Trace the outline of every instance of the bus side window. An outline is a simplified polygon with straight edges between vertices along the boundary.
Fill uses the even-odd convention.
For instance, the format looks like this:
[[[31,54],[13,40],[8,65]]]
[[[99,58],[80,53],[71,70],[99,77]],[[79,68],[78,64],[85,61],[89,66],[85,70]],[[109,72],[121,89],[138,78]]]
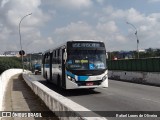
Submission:
[[[57,52],[53,51],[52,60],[52,64],[55,64],[55,59],[56,53]]]
[[[45,55],[42,55],[42,64],[46,63],[45,62]]]
[[[49,64],[49,55],[47,54],[46,58],[46,62],[44,63]]]
[[[47,62],[47,54],[45,54],[44,61],[45,65]]]
[[[56,60],[57,58],[57,64],[61,64],[61,49],[57,49],[57,55]]]
[[[59,49],[59,64],[63,63],[62,62],[62,49]]]
[[[56,64],[58,64],[58,50],[56,50]]]

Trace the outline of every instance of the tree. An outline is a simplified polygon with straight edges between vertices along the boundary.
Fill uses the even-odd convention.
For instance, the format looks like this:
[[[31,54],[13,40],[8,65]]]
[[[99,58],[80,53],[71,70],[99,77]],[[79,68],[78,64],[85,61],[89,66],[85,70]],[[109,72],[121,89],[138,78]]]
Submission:
[[[12,68],[22,68],[21,59],[16,57],[0,57],[0,74],[6,70]]]

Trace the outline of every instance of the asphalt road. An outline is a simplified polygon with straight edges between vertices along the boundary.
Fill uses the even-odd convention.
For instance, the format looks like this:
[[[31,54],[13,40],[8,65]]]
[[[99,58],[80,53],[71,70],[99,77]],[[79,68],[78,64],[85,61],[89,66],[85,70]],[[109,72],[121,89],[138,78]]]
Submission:
[[[105,89],[101,88],[97,88],[94,90],[71,90],[65,91],[58,88],[52,84],[50,82],[49,84],[45,81],[40,81],[40,82],[48,87],[53,90],[57,92],[83,106],[93,111],[160,111],[160,87],[145,85],[133,83],[117,81],[113,80],[109,80],[109,87]],[[144,118],[142,119],[153,120],[157,120],[156,118]],[[160,118],[158,118],[158,120],[159,120],[160,120]],[[111,119],[113,118],[108,118]],[[126,120],[128,119],[127,117]]]
[[[74,101],[79,103],[84,106],[94,111],[160,111],[160,87],[150,86],[143,85],[125,82],[116,81],[110,80],[109,82],[109,86],[107,89],[103,89],[99,88],[94,90],[90,95],[90,93],[78,96],[66,96],[69,98]]]
[[[160,87],[152,86],[145,85],[132,83],[117,81],[113,80],[109,80],[109,87],[104,89],[105,88],[97,88],[94,90],[71,90],[65,91],[58,88],[50,83],[48,83],[45,81],[40,81],[40,82],[48,87],[53,90],[74,101],[94,111],[160,111]]]

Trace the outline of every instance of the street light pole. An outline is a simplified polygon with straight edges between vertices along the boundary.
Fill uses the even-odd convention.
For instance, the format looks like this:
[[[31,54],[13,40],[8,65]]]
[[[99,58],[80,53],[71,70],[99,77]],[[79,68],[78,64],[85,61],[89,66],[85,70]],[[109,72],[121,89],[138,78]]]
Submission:
[[[135,33],[137,40],[137,57],[139,60],[139,41],[137,33],[138,34],[137,32],[137,28],[132,24],[128,22],[125,22],[130,25],[135,29]]]
[[[31,12],[30,14],[28,14],[21,18],[20,22],[19,23],[19,32],[20,42],[21,52],[22,54],[22,48],[21,35],[20,26],[23,19],[28,16],[32,14]],[[23,72],[24,72],[24,68],[23,55],[21,55],[22,64],[23,68]]]

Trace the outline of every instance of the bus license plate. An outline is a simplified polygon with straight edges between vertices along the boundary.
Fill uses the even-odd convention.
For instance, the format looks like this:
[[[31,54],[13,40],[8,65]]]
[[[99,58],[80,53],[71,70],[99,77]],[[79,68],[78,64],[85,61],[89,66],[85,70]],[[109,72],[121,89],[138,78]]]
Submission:
[[[88,82],[90,83],[86,83],[86,86],[93,86],[93,82]]]

